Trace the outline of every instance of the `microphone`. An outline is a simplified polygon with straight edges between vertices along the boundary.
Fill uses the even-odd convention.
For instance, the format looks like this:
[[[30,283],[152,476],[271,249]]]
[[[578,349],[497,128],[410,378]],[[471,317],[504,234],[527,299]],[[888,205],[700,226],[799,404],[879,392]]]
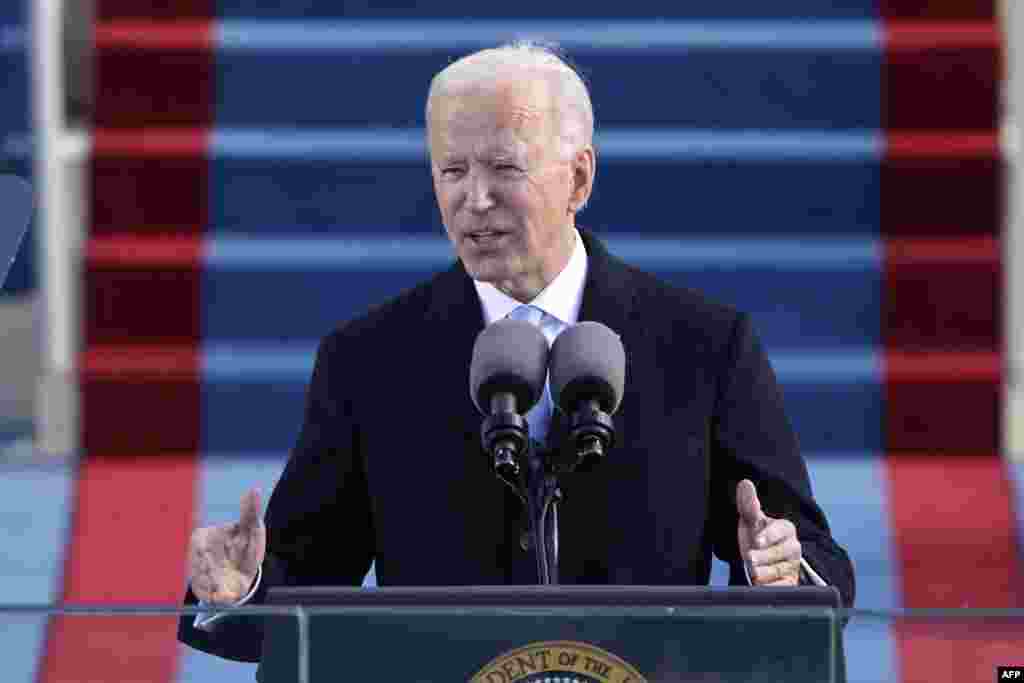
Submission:
[[[614,423],[611,418],[620,405],[625,381],[625,351],[619,336],[608,327],[598,322],[586,321],[569,327],[556,337],[550,353],[550,383],[553,401],[569,418],[569,439],[562,447],[550,455],[550,463],[555,471],[569,471],[587,469],[600,462],[615,443]]]
[[[549,345],[541,331],[529,322],[504,318],[488,326],[478,336],[474,345],[470,369],[470,390],[472,399],[477,409],[486,416],[481,429],[482,444],[497,475],[515,489],[519,490],[522,456],[527,452],[529,444],[528,424],[523,415],[531,409],[543,394],[547,373]]]
[[[4,283],[18,251],[19,246],[26,232],[33,207],[32,189],[26,181],[15,175],[0,175],[0,287]]]

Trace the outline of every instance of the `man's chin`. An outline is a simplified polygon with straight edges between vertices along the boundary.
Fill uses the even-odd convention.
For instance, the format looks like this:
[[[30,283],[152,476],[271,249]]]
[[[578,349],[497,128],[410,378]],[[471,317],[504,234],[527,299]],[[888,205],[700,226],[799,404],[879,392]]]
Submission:
[[[469,257],[463,256],[461,260],[467,272],[474,280],[493,284],[510,279],[512,272],[507,263],[502,259],[491,257]]]

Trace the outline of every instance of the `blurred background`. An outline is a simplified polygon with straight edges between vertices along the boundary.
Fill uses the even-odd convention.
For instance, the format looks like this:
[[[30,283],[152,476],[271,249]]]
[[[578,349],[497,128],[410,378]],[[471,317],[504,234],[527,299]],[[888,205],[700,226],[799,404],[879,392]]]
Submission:
[[[858,569],[858,607],[881,611],[904,608],[1024,607],[1021,546],[1024,437],[1019,376],[1024,318],[1017,119],[1024,81],[1021,7],[993,0],[713,0],[501,4],[296,0],[281,4],[258,0],[0,0],[0,171],[31,179],[39,206],[0,301],[0,604],[179,602],[185,584],[184,549],[193,526],[231,520],[246,487],[273,488],[298,429],[316,341],[335,326],[444,267],[452,257],[434,204],[422,132],[422,112],[430,76],[464,53],[520,37],[558,41],[589,80],[596,115],[599,168],[594,196],[580,221],[628,261],[751,313],[770,354],[810,467],[815,493]],[[173,619],[103,621],[7,616],[0,651],[9,681],[252,681],[254,668],[191,652],[175,643]],[[846,641],[850,681],[989,681],[996,664],[1024,664],[1024,626],[942,630],[881,618],[851,622]]]

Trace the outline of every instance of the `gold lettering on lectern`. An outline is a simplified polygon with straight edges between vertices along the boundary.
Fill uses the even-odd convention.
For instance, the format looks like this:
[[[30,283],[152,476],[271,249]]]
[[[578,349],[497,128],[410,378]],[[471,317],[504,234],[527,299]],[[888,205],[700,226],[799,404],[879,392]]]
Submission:
[[[485,666],[472,678],[470,683],[537,683],[553,675],[563,675],[581,683],[647,683],[642,675],[633,667],[615,655],[589,644],[567,641],[553,641],[530,644],[499,656]]]

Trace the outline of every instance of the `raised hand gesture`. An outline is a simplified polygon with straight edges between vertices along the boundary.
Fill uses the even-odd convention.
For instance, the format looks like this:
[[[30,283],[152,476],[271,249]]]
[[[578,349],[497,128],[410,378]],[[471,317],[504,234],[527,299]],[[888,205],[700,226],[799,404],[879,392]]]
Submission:
[[[259,492],[253,488],[242,497],[240,517],[237,523],[198,528],[192,533],[189,550],[190,578],[192,589],[197,598],[208,603],[227,605],[234,604],[247,594],[265,557],[266,531],[261,516],[261,501]]]
[[[739,550],[753,585],[780,586],[798,586],[800,574],[802,551],[795,527],[789,520],[773,518],[764,514],[754,484],[749,480],[743,480],[737,485],[736,501],[739,518],[738,531]]]

